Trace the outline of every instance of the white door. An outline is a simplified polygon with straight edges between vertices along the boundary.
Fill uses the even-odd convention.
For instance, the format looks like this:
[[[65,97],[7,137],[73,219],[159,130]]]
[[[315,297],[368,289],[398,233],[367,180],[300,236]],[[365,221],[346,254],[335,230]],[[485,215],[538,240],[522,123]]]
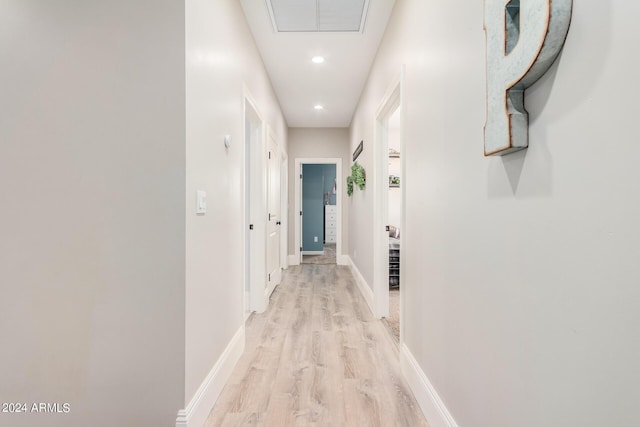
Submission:
[[[266,137],[265,127],[250,95],[245,92],[245,210],[245,297],[246,317],[252,311],[260,313],[266,310],[268,301],[265,295],[265,285],[267,281],[266,266],[266,216],[267,212],[266,199]]]
[[[268,160],[267,175],[268,183],[267,187],[268,211],[267,236],[267,287],[269,294],[281,280],[281,253],[280,249],[281,239],[281,225],[282,221],[281,214],[281,169],[280,156],[277,143],[271,131],[268,131]]]

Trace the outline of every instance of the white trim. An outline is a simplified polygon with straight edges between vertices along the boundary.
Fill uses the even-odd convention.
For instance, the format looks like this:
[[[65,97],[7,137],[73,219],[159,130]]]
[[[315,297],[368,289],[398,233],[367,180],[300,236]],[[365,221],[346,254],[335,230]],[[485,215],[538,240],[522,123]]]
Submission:
[[[250,309],[245,311],[244,308],[245,308],[243,305],[243,320],[246,324],[246,322],[252,313]],[[245,290],[244,292],[243,290],[243,304],[245,304],[249,302],[250,300],[250,296],[249,292]]]
[[[261,313],[265,311],[267,309],[271,295],[279,283],[276,279],[279,279],[276,277],[271,277],[271,280],[266,279],[266,287],[264,293],[264,307],[261,311],[256,310],[257,313]],[[280,269],[280,280],[282,276],[282,271]]]
[[[341,256],[337,256],[337,265],[346,266],[350,266],[351,261],[349,255],[339,255]],[[299,258],[295,255],[290,255],[288,256],[289,262],[289,266],[296,266],[300,265],[300,262]]]
[[[288,265],[291,266],[295,266],[300,265],[300,260],[298,256],[294,255],[288,255]]]
[[[324,251],[302,251],[302,255],[324,255]]]
[[[407,170],[406,140],[405,135],[407,111],[405,104],[405,83],[406,67],[403,63],[400,73],[400,81],[399,85],[400,93],[400,135],[401,167],[401,183],[403,180],[406,185]],[[406,294],[402,289],[406,289],[404,282],[407,274],[400,276],[400,294],[399,303],[400,317],[399,332],[400,336],[399,338],[400,344],[404,342],[406,320],[404,316],[405,310],[405,303],[404,301]],[[401,185],[401,218],[400,229],[406,233],[407,193],[407,186]],[[406,271],[406,250],[403,252],[401,247],[400,254],[400,271]],[[405,155],[401,155],[404,151]]]
[[[456,422],[433,386],[404,342],[400,344],[400,362],[402,372],[406,379],[428,422],[430,427],[458,427]]]
[[[275,18],[275,16],[274,12],[272,8],[271,1],[267,1],[264,3],[266,3],[269,14],[273,28],[274,32],[277,33],[279,32]]]
[[[280,211],[281,221],[281,268],[284,270],[288,269],[289,264],[288,253],[288,217],[289,219],[288,211],[289,199],[288,201],[289,191],[289,168],[288,155],[284,149],[283,144],[279,144],[279,147],[281,155],[281,175],[280,173],[281,181],[281,207]]]
[[[350,266],[353,275],[358,288],[360,291],[372,313],[373,313],[373,309],[374,295],[372,290],[359,270],[351,258],[347,255],[345,256],[348,261],[347,265]]]
[[[336,239],[336,250],[337,260],[341,259],[342,255],[342,212],[343,208],[342,197],[343,186],[342,171],[342,158],[295,158],[295,194],[294,215],[295,219],[294,223],[295,227],[294,234],[294,255],[297,260],[295,264],[289,263],[292,265],[300,265],[302,253],[300,249],[302,240],[301,231],[302,227],[300,213],[302,204],[301,197],[301,181],[299,177],[302,171],[302,164],[336,164],[336,196],[337,216]]]
[[[351,261],[349,255],[337,255],[337,265],[345,266],[349,266]]]
[[[205,422],[209,414],[242,354],[244,350],[245,342],[245,328],[243,324],[233,337],[212,369],[198,389],[186,408],[177,412],[176,427],[201,427]]]
[[[368,17],[368,12],[369,8],[370,0],[365,0],[365,3],[363,9],[362,17],[360,25],[359,33],[364,33],[364,31],[367,15]]]

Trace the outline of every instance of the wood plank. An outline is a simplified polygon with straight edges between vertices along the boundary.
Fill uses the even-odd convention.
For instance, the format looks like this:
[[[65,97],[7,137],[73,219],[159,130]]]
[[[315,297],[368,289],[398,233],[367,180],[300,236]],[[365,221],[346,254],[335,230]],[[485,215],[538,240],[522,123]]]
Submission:
[[[236,425],[259,426],[409,426],[429,427],[400,371],[398,350],[383,323],[373,317],[357,288],[349,269],[342,266],[309,264],[289,268],[285,273],[282,284],[275,290],[266,313],[251,315],[247,322],[247,341],[246,350],[207,420],[206,426]]]

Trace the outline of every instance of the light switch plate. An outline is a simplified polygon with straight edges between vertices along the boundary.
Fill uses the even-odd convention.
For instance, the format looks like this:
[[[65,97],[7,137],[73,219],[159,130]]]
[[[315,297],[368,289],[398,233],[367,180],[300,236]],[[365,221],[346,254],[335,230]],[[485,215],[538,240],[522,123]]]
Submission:
[[[201,190],[197,190],[196,207],[196,213],[198,214],[202,214],[206,213],[206,192]]]

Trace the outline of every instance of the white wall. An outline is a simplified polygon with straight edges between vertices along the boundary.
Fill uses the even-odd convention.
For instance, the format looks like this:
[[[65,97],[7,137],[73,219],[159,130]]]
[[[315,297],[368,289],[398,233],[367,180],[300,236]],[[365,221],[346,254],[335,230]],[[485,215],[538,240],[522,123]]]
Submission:
[[[286,151],[287,127],[249,30],[239,2],[234,0],[193,0],[186,3],[187,133],[186,236],[186,385],[185,404],[188,404],[236,332],[243,324],[242,298],[244,287],[242,282],[243,260],[242,245],[244,221],[243,204],[244,151],[243,128],[243,84],[250,91],[264,120],[270,125]],[[201,217],[195,214],[195,190],[207,191],[208,212]],[[223,142],[225,133],[231,135],[233,145],[226,152]]]
[[[238,3],[232,0],[209,2],[170,2],[58,2],[54,5],[25,0],[0,2],[0,77],[4,83],[0,100],[0,194],[2,198],[0,253],[0,284],[6,297],[0,301],[0,330],[6,343],[0,355],[1,401],[71,403],[71,414],[40,419],[44,425],[175,425],[177,411],[187,405],[242,324],[242,256],[244,151],[243,130],[243,84],[251,92],[263,117],[273,129],[286,152],[287,127]],[[208,191],[208,214],[195,216],[195,190]],[[34,425],[32,416],[11,417],[12,425]],[[232,149],[224,151],[223,135],[232,135]]]
[[[402,254],[407,257],[402,276],[404,338],[408,347],[460,426],[618,426],[639,426],[640,334],[640,263],[640,210],[636,104],[640,87],[634,83],[640,60],[633,48],[640,40],[636,25],[639,7],[620,0],[605,2],[574,2],[574,13],[565,50],[550,72],[527,93],[527,107],[530,113],[530,149],[502,158],[483,158],[483,129],[485,113],[483,2],[468,2],[461,8],[436,0],[398,0],[352,125],[351,150],[364,138],[365,148],[361,161],[368,170],[372,167],[371,145],[374,115],[387,87],[406,63],[406,178],[402,184],[407,190],[406,230],[402,230]],[[354,192],[349,228],[351,256],[367,280],[372,278],[371,229],[372,191]]]
[[[346,219],[348,215],[348,197],[346,191],[346,177],[351,175],[351,156],[349,152],[349,132],[347,128],[289,128],[288,133],[289,188],[289,235],[288,254],[293,256],[296,246],[300,246],[300,242],[295,243],[295,179],[300,179],[295,177],[295,158],[342,158],[343,189],[341,202],[343,223],[342,228],[342,253],[348,253],[348,229]]]
[[[184,399],[184,181],[185,177],[184,60],[184,5],[174,1],[74,1],[4,0],[0,2],[0,297],[0,402],[26,402],[29,406],[34,402],[70,404],[70,414],[0,414],[0,424],[15,426],[171,426]]]

